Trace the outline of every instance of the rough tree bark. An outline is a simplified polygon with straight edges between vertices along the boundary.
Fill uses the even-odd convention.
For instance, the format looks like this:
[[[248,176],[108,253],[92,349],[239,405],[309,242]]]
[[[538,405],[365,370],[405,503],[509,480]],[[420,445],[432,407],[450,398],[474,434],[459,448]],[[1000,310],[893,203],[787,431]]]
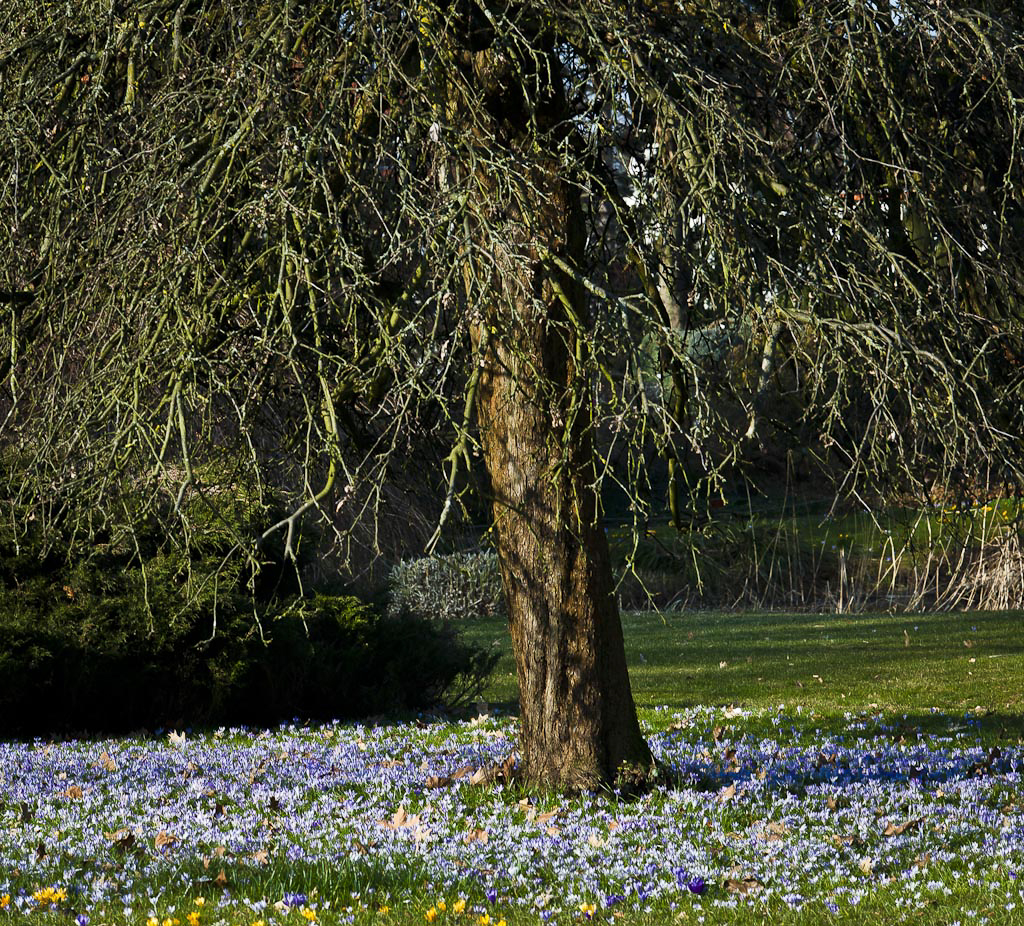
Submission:
[[[581,223],[578,196],[553,169],[532,171],[531,200],[513,220],[522,224],[523,240],[518,279],[502,278],[494,317],[482,320],[490,332],[477,394],[477,413],[484,459],[490,477],[494,519],[520,691],[521,755],[525,778],[551,786],[585,790],[613,784],[628,789],[643,785],[653,770],[652,756],[639,727],[628,676],[620,617],[614,595],[608,543],[599,519],[600,501],[596,490],[590,389],[583,371],[585,313],[580,293],[544,259],[546,252],[575,259]]]

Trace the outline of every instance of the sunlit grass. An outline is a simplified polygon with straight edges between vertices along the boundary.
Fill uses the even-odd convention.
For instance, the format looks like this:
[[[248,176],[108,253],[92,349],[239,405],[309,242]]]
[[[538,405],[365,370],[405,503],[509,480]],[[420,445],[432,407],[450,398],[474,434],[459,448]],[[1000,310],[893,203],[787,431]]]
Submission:
[[[428,717],[366,725],[293,726],[265,732],[242,729],[63,743],[0,744],[0,922],[180,926],[425,923],[476,926],[607,923],[642,926],[666,923],[804,924],[835,923],[1024,923],[1024,756],[1021,702],[1023,687],[1019,614],[860,616],[645,613],[624,618],[629,664],[643,725],[676,780],[633,803],[603,793],[571,798],[510,783],[473,786],[457,770],[496,763],[515,749],[514,684],[505,630],[500,621],[472,622],[463,629],[474,641],[498,646],[503,656],[487,693],[492,716],[454,721]]]
[[[907,615],[843,615],[708,612],[626,613],[622,619],[634,696],[642,712],[659,705],[676,709],[697,705],[800,706],[827,719],[852,710],[872,710],[928,717],[934,707],[954,713],[978,709],[993,716],[987,728],[998,729],[997,723],[1019,729],[1024,708],[1024,616],[1017,612]],[[494,702],[512,704],[519,697],[505,624],[496,619],[467,624],[463,632],[472,642],[497,648],[502,654],[485,696]]]

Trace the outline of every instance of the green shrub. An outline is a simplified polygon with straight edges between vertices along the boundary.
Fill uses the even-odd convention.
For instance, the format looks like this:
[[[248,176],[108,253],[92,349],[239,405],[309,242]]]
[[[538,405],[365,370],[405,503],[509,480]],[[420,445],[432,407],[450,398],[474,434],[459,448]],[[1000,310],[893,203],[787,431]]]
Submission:
[[[457,621],[479,617],[505,614],[505,605],[497,556],[492,552],[478,552],[426,557],[404,561],[392,569],[389,581],[389,614],[409,614],[436,621]]]
[[[269,627],[269,643],[251,645],[247,679],[242,689],[245,704],[260,717],[284,718],[294,716],[326,718],[359,716],[461,702],[477,697],[497,658],[458,639],[452,629],[408,615],[384,616],[375,608],[351,596],[317,595],[289,614],[281,615]]]
[[[122,732],[143,728],[245,723],[269,724],[296,717],[345,718],[405,708],[419,708],[478,693],[494,661],[454,638],[449,630],[411,616],[384,617],[373,607],[351,597],[329,596],[302,599],[293,594],[260,597],[249,589],[249,572],[239,563],[212,579],[224,553],[216,548],[189,555],[172,549],[151,553],[142,564],[126,553],[103,550],[70,565],[0,554],[0,736],[73,732]]]

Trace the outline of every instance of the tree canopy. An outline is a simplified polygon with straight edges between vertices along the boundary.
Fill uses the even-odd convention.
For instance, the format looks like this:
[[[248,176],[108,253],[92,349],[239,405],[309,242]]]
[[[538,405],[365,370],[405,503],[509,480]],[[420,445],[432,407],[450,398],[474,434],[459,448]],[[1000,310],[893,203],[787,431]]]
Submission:
[[[213,492],[212,476],[255,493],[288,486],[294,507],[262,537],[238,537],[238,554],[258,559],[261,540],[280,533],[292,551],[304,517],[342,529],[375,510],[388,477],[416,468],[443,442],[439,530],[457,508],[475,454],[485,463],[524,701],[524,761],[533,777],[589,785],[649,759],[635,723],[599,521],[601,484],[621,483],[642,519],[651,449],[668,465],[670,507],[676,522],[768,437],[811,448],[842,494],[872,493],[885,484],[925,494],[934,486],[1019,483],[1024,383],[1022,312],[1024,293],[1024,29],[1016,4],[989,2],[757,2],[390,0],[90,0],[75,6],[11,0],[0,15],[0,209],[4,339],[1,453],[11,516],[85,537],[140,517],[161,517],[172,535],[190,538],[189,498]],[[571,723],[539,733],[562,707]]]

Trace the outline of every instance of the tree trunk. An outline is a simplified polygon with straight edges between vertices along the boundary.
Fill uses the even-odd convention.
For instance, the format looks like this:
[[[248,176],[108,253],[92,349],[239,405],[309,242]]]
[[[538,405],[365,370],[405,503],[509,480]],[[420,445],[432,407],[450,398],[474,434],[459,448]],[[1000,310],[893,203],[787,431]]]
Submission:
[[[522,249],[498,284],[500,309],[484,321],[490,332],[477,394],[477,412],[483,451],[493,494],[493,515],[520,691],[521,755],[526,779],[550,786],[585,789],[617,784],[630,788],[649,778],[652,756],[640,730],[627,672],[621,624],[615,599],[607,539],[600,524],[592,430],[591,389],[581,366],[585,344],[583,299],[571,282],[544,262],[545,250],[573,260],[580,219],[578,197],[554,170],[534,172],[530,187],[534,197],[529,215],[516,216],[523,228]]]

